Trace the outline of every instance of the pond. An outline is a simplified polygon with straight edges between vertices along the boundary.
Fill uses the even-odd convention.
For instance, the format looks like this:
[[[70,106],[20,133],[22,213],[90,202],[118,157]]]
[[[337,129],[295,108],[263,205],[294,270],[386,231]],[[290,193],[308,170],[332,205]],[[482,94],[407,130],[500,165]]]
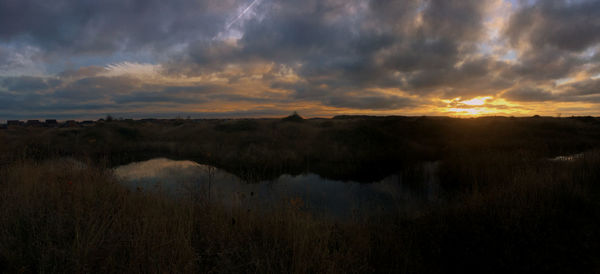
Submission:
[[[429,205],[439,201],[439,190],[437,174],[438,162],[426,162],[418,169],[420,182],[408,182],[397,175],[390,176],[380,181],[366,184],[349,181],[345,182],[325,179],[316,174],[310,173],[298,175],[283,175],[274,180],[251,183],[244,182],[234,175],[214,167],[190,161],[178,161],[162,158],[132,163],[115,168],[114,172],[123,184],[132,189],[143,191],[155,191],[164,192],[176,198],[185,196],[198,198],[232,207],[241,207],[264,210],[290,202],[317,215],[344,218],[361,217],[367,215],[384,215],[389,213],[414,214]]]
[[[550,161],[559,162],[572,162],[576,160],[580,159],[584,157],[585,153],[582,152],[582,153],[573,154],[569,155],[562,155],[551,158],[549,158]]]

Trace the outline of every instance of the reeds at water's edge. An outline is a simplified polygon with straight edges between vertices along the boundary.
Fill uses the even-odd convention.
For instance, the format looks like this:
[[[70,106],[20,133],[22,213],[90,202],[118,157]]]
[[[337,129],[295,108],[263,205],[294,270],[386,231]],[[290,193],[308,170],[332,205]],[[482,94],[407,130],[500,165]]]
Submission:
[[[332,119],[305,119],[300,122],[271,119],[143,121],[112,121],[81,128],[39,128],[11,127],[0,131],[0,273],[29,272],[107,272],[334,273],[397,273],[528,273],[545,272],[592,273],[600,270],[600,118],[532,118],[489,117],[474,119],[455,119],[444,117],[342,117]],[[228,171],[250,182],[273,178],[285,173],[314,172],[328,179],[374,181],[395,173],[410,183],[422,180],[418,162],[433,161],[439,162],[438,177],[443,200],[411,215],[390,211],[383,215],[339,221],[315,216],[302,208],[303,200],[282,201],[267,212],[257,212],[235,207],[224,207],[200,194],[176,199],[161,193],[127,190],[112,173],[113,167],[129,162],[149,159],[154,157],[192,160]],[[557,156],[579,154],[577,157],[554,160]]]
[[[600,251],[600,207],[599,203],[600,151],[593,151],[572,162],[554,163],[534,162],[526,166],[511,165],[509,159],[495,169],[481,169],[479,160],[454,163],[464,168],[454,170],[453,177],[467,185],[453,185],[454,191],[448,203],[434,207],[415,218],[391,214],[385,217],[341,222],[314,217],[299,208],[297,200],[283,202],[267,214],[227,208],[199,199],[172,199],[157,193],[129,191],[117,182],[109,169],[94,166],[76,165],[73,161],[57,160],[38,163],[27,161],[4,166],[0,171],[0,271],[5,272],[88,272],[92,271],[149,272],[388,272],[507,271],[584,271],[597,268]]]

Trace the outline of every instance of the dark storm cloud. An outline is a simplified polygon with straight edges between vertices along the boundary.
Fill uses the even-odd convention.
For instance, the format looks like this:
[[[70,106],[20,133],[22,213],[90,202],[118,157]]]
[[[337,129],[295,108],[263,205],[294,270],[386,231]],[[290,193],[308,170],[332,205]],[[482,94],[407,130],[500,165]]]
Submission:
[[[514,77],[510,78],[500,72],[511,69],[511,66],[504,62],[495,60],[489,57],[480,57],[466,60],[459,66],[445,69],[438,69],[422,70],[410,74],[407,78],[407,88],[421,94],[425,93],[438,92],[439,96],[446,98],[464,97],[482,95],[491,95],[495,94],[501,90],[511,87],[514,83]]]
[[[330,106],[348,108],[358,109],[379,110],[388,110],[409,108],[415,106],[416,102],[412,99],[403,97],[386,95],[381,95],[377,96],[371,95],[373,96],[339,96],[335,97],[327,98],[324,103]]]
[[[108,103],[115,92],[123,91],[132,87],[133,80],[122,77],[96,77],[84,78],[71,82],[66,82],[61,78],[34,77],[30,76],[23,76],[21,77],[10,77],[0,78],[0,104],[2,108],[1,114],[5,115],[13,112],[32,113],[41,111],[52,112],[61,112],[73,110],[81,110],[85,109],[92,110],[115,107]],[[2,93],[2,89],[7,90]]]
[[[301,100],[317,100],[327,106],[346,108],[351,108],[363,110],[382,110],[405,109],[417,106],[419,102],[411,98],[400,96],[385,94],[381,94],[376,92],[361,90],[348,91],[344,90],[321,87],[317,87],[304,83],[293,84],[279,83],[273,83],[272,87],[285,89],[294,90],[293,98]]]
[[[203,98],[193,97],[188,96],[182,97],[175,96],[169,93],[153,92],[136,92],[128,95],[116,96],[113,101],[119,104],[140,103],[167,103],[190,104],[195,104],[205,102],[207,101]]]
[[[115,95],[112,99],[119,104],[142,103],[167,103],[190,104],[196,104],[210,101],[208,95],[213,95],[216,93],[225,93],[230,90],[225,87],[210,85],[180,86],[168,86],[146,85],[130,93],[126,94]]]
[[[1,0],[0,5],[0,39],[9,41],[19,39],[30,41],[35,45],[53,53],[65,51],[69,53],[109,53],[120,49],[131,50],[138,50],[145,47],[160,48],[187,41],[214,36],[223,28],[232,11],[245,1],[229,0],[207,0],[199,1],[177,0],[167,2],[158,0],[109,0],[105,1],[73,0],[52,1],[38,0]]]
[[[576,1],[560,0],[539,0],[531,5],[526,5],[517,12],[513,14],[506,32],[510,41],[514,44],[524,42],[539,48],[546,46],[556,47],[563,50],[574,51],[581,51],[600,42],[600,2],[595,0],[580,0]]]
[[[8,77],[0,78],[0,87],[4,87],[10,91],[14,91],[18,92],[23,91],[34,91],[45,90],[50,88],[57,87],[62,82],[56,78],[47,78],[28,76],[21,76],[19,77]]]
[[[347,98],[347,90],[378,88],[400,88],[415,94],[423,94],[439,90],[440,86],[445,86],[445,91],[458,93],[468,83],[480,82],[487,76],[490,69],[486,60],[470,61],[457,69],[456,63],[476,51],[475,44],[481,39],[483,17],[486,1],[455,1],[441,0],[419,1],[344,1],[334,0],[312,1],[262,1],[256,11],[262,15],[245,23],[242,30],[243,36],[236,45],[228,45],[223,42],[199,42],[189,47],[185,56],[169,66],[171,70],[193,74],[222,69],[229,63],[240,64],[255,62],[259,60],[293,67],[302,80],[298,83],[286,84],[272,83],[274,87],[292,89],[296,98],[319,100],[325,105],[366,109],[381,109],[404,108],[414,100],[390,100],[384,103],[386,98],[369,96],[366,91],[363,97]],[[489,86],[490,80],[484,82]]]
[[[362,1],[263,1],[258,10],[263,13],[264,18],[250,20],[244,26],[239,48],[232,50],[221,43],[200,43],[189,48],[191,61],[200,64],[213,64],[213,57],[218,56],[226,61],[236,61],[240,58],[252,56],[280,63],[303,62],[309,69],[305,72],[309,75],[311,69],[329,65],[333,67],[350,71],[356,68],[352,64],[373,65],[375,55],[388,49],[394,53],[388,57],[397,57],[385,60],[386,66],[404,71],[409,71],[433,67],[452,66],[463,43],[477,41],[481,31],[481,14],[485,1],[373,1],[359,14],[353,14],[347,10],[356,9]],[[412,26],[418,15],[419,6],[424,9],[424,25]],[[380,14],[381,10],[386,10],[387,16]]]
[[[0,78],[0,103],[3,107],[0,111],[0,115],[10,115],[14,112],[25,113],[45,113],[83,110],[98,111],[104,109],[118,110],[124,112],[133,109],[145,109],[155,106],[177,108],[183,105],[189,105],[208,102],[215,99],[225,102],[254,101],[265,101],[261,99],[240,95],[231,94],[232,89],[218,85],[207,85],[173,86],[162,84],[148,84],[136,77],[122,76],[103,76],[98,73],[106,71],[91,67],[63,73],[57,78],[23,76],[24,77],[8,77]]]
[[[3,107],[4,108],[9,108],[14,105],[15,100],[15,96],[13,94],[6,92],[4,92],[0,90],[0,103]]]
[[[323,106],[364,110],[403,110],[427,106],[432,100],[497,96],[516,102],[596,102],[600,80],[590,79],[558,86],[561,80],[600,73],[600,59],[597,47],[600,43],[600,2],[595,0],[556,0],[522,1],[508,16],[506,25],[492,42],[489,35],[489,8],[495,0],[258,0],[245,16],[237,17],[253,0],[109,0],[105,1],[77,0],[44,1],[40,0],[0,0],[0,75],[22,75],[38,64],[48,65],[55,73],[41,77],[29,76],[0,78],[0,103],[11,104],[10,108],[25,110],[125,108],[133,106],[183,106],[216,101],[230,103],[242,102],[265,103],[271,105],[303,102]],[[504,47],[501,51],[514,50],[515,58],[501,58],[494,47]],[[197,76],[199,80],[185,86],[172,79]],[[131,56],[141,52],[147,60],[140,61]],[[500,110],[507,106],[489,103],[485,105]],[[268,89],[274,89],[284,95],[272,95]],[[109,66],[113,63],[130,62],[122,66]]]
[[[504,33],[511,45],[520,51],[517,64],[505,72],[507,77],[540,83],[567,77],[572,74],[598,66],[598,60],[580,55],[584,51],[600,44],[600,2],[593,0],[580,0],[576,1],[558,0],[544,0],[525,4],[511,16]]]
[[[59,77],[64,78],[78,79],[86,77],[92,77],[101,74],[101,73],[106,71],[107,70],[103,67],[97,66],[86,66],[88,67],[83,67],[76,69],[69,69],[59,73]]]
[[[516,88],[505,92],[502,97],[513,101],[530,102],[544,102],[548,101],[559,102],[584,102],[595,103],[600,102],[600,81],[596,80],[590,80],[557,87],[558,92],[554,93],[544,89],[531,87],[525,88]]]
[[[566,89],[567,92],[572,95],[587,95],[600,94],[600,79],[589,79],[591,80],[582,81],[575,83],[569,85]]]
[[[25,75],[33,73],[35,74],[39,73],[39,68],[34,68],[33,62],[41,60],[41,56],[38,50],[27,45],[6,45],[2,43],[4,42],[0,37],[0,76],[4,75],[4,76],[8,75],[15,76]]]
[[[545,47],[543,48],[537,48],[524,51],[519,60],[519,64],[516,64],[509,68],[509,70],[505,72],[508,77],[534,81],[542,81],[563,78],[574,72],[581,70],[580,66],[584,65],[586,61],[580,57],[573,53],[564,51],[554,48]]]
[[[10,52],[7,50],[1,47],[0,48],[0,67],[2,67],[4,65],[8,64],[10,56]]]
[[[111,98],[113,95],[129,92],[140,85],[140,79],[122,76],[118,77],[94,76],[96,77],[88,77],[77,80],[57,89],[53,94],[54,97],[63,101],[80,102],[85,102],[107,98]]]
[[[515,101],[537,102],[546,101],[550,101],[556,99],[556,96],[549,92],[548,91],[532,87],[523,87],[521,88],[516,88],[508,91],[503,94],[503,97],[510,100]]]

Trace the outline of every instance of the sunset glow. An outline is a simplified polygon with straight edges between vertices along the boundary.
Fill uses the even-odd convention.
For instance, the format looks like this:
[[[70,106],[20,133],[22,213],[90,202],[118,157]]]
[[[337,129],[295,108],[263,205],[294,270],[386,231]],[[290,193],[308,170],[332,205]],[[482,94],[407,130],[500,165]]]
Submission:
[[[0,0],[0,273],[354,273],[600,273],[600,0],[22,0]]]
[[[65,119],[99,117],[109,114],[127,117],[171,117],[176,116],[211,117],[282,116],[298,110],[308,117],[347,114],[392,115],[444,115],[467,116],[496,115],[600,115],[600,22],[596,20],[578,20],[580,11],[585,18],[600,18],[600,4],[596,1],[525,1],[503,0],[466,1],[415,0],[374,1],[364,0],[288,1],[264,0],[200,1],[178,0],[173,3],[134,1],[130,4],[115,2],[101,4],[70,1],[54,9],[46,9],[44,1],[29,0],[13,2],[0,1],[0,105],[0,120],[55,117]],[[28,24],[12,24],[17,14],[19,20]]]
[[[479,97],[464,101],[461,101],[461,103],[471,106],[480,106],[485,104],[487,100],[491,99],[493,97],[487,96],[489,97]]]

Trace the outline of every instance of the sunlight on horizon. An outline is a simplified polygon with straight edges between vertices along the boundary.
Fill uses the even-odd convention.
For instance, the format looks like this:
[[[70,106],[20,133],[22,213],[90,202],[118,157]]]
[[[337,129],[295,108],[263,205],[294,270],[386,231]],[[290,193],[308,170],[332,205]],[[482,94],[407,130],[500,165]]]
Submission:
[[[448,110],[448,114],[460,116],[475,117],[481,116],[484,115],[496,114],[499,112],[488,108],[482,107],[480,108],[449,108]]]
[[[471,106],[480,106],[485,104],[486,102],[487,101],[492,99],[492,97],[491,96],[488,96],[484,97],[476,97],[472,99],[463,101],[460,101],[460,103]]]
[[[126,117],[274,117],[300,110],[305,117],[345,115],[440,115],[461,116],[504,115],[508,116],[555,115],[600,115],[600,40],[597,36],[595,22],[580,24],[579,18],[592,11],[600,11],[591,0],[573,1],[562,0],[550,5],[541,0],[432,1],[427,0],[399,1],[323,1],[318,2],[247,0],[232,1],[184,0],[175,5],[149,1],[142,14],[132,11],[126,1],[116,1],[101,6],[83,1],[68,0],[54,9],[35,4],[26,9],[18,5],[1,6],[0,11],[17,15],[29,24],[11,24],[10,17],[0,16],[0,35],[0,74],[0,120],[61,118],[66,119],[83,119],[103,117],[108,114]],[[82,11],[89,11],[84,18],[78,14]]]

